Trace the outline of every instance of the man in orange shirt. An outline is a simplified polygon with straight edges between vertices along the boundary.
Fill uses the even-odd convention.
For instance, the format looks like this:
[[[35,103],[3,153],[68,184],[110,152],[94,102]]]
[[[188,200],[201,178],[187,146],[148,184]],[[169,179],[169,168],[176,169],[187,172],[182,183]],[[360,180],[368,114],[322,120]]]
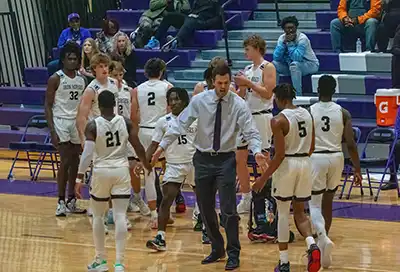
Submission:
[[[381,13],[381,9],[382,5],[381,0],[340,0],[338,8],[338,18],[331,21],[330,27],[332,48],[336,52],[342,52],[342,37],[345,35],[355,35],[359,37],[365,34],[366,46],[366,51],[373,51],[376,43],[376,31],[378,26]]]

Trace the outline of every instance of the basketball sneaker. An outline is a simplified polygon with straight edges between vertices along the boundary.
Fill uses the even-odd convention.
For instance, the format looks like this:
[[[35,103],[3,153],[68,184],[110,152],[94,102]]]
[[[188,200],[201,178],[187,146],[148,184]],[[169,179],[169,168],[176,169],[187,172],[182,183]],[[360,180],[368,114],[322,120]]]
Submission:
[[[181,194],[177,196],[175,200],[176,205],[175,209],[177,214],[178,213],[184,213],[186,210],[185,200],[184,198]]]
[[[197,216],[196,222],[193,229],[195,231],[202,231],[203,227],[203,223],[200,215],[199,213]]]
[[[201,238],[202,244],[211,244],[211,242],[207,234],[207,232],[205,228],[202,228],[202,236]]]
[[[275,241],[276,239],[276,237],[272,236],[267,233],[266,228],[266,227],[261,225],[259,226],[258,226],[254,229],[248,232],[248,237],[250,241],[255,242],[264,242]]]
[[[321,266],[321,254],[320,250],[316,244],[312,244],[308,250],[307,252],[308,258],[308,262],[307,271],[310,272],[317,272],[320,270]]]
[[[279,264],[275,267],[274,272],[290,272],[290,263],[285,263],[283,264],[279,262]]]
[[[151,212],[149,208],[142,198],[140,197],[134,197],[133,202],[135,204],[139,207],[139,212],[140,210],[141,215],[146,216],[150,215]]]
[[[128,206],[127,212],[139,212],[140,210],[140,209],[134,202],[133,204],[133,200],[131,199]]]
[[[59,217],[64,217],[66,216],[67,208],[64,200],[59,200],[56,211],[56,216]]]
[[[251,196],[250,198],[241,196],[243,197],[242,198],[237,206],[237,212],[240,214],[244,214],[249,212],[250,210],[251,200]]]
[[[86,209],[82,209],[78,207],[76,203],[77,203],[77,199],[75,198],[71,198],[73,199],[68,200],[66,206],[66,210],[68,213],[81,214],[87,213],[87,211]]]
[[[107,264],[106,260],[100,260],[97,258],[89,265],[88,266],[88,271],[95,272],[105,272],[109,270]]]
[[[158,251],[165,251],[166,249],[166,243],[165,241],[159,233],[158,236],[157,234],[153,240],[151,240],[147,241],[146,246],[147,248],[152,249]]]
[[[125,266],[122,264],[115,264],[114,267],[114,271],[117,272],[124,272],[125,270]]]
[[[317,246],[320,248],[322,257],[321,259],[321,263],[323,268],[326,269],[330,267],[332,262],[332,250],[334,246],[334,243],[328,238],[330,237],[326,237],[325,239],[322,238],[318,240]]]

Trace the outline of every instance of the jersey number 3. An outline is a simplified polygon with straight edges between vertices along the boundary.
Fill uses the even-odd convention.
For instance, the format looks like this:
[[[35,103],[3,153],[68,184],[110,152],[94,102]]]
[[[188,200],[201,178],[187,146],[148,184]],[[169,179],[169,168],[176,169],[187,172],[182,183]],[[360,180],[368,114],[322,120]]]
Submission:
[[[110,131],[109,131],[105,133],[106,137],[106,147],[109,147],[120,146],[121,144],[119,136],[119,132],[117,130],[114,134]]]
[[[330,131],[330,118],[327,116],[323,116],[321,119],[322,122],[324,122],[323,126],[321,128],[322,131],[326,132]]]
[[[155,105],[155,93],[153,92],[149,92],[148,95],[148,105],[151,106]]]
[[[305,125],[305,121],[300,121],[299,123],[298,121],[299,137],[302,138],[303,138],[307,136],[307,131]]]

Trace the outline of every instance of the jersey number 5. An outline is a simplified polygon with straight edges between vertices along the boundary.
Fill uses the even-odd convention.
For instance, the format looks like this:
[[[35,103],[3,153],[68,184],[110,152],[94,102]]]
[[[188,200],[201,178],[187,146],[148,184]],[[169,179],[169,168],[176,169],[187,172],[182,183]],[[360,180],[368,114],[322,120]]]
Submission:
[[[70,96],[70,100],[78,100],[78,96],[79,92],[77,91],[71,91],[69,92]]]
[[[106,137],[106,147],[109,147],[120,146],[121,144],[119,136],[119,132],[117,130],[114,134],[110,131],[109,131],[105,133]]]
[[[180,135],[182,136],[178,137],[178,145],[185,144],[187,144],[187,140],[186,135]]]
[[[149,92],[148,95],[148,105],[151,106],[155,105],[155,93],[153,92]]]
[[[305,121],[302,121],[298,122],[299,135],[301,139],[302,138],[303,138],[307,136],[307,131],[305,125]]]
[[[321,122],[322,121],[324,122],[324,126],[322,127],[321,128],[322,131],[327,132],[330,130],[330,118],[328,116],[324,116],[321,118]]]

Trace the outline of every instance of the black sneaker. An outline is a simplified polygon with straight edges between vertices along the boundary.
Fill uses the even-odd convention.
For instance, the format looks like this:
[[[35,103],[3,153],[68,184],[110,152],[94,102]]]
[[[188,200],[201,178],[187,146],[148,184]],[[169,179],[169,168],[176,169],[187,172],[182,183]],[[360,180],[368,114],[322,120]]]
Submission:
[[[209,238],[205,229],[202,229],[202,244],[211,244],[211,242]]]
[[[146,246],[147,248],[152,249],[158,251],[166,251],[166,244],[165,240],[163,240],[161,235],[159,234],[152,240],[147,241]]]
[[[254,229],[250,231],[249,230],[248,236],[249,240],[253,242],[266,242],[275,241],[276,239],[276,237],[268,233],[265,226],[259,225]]]
[[[195,231],[202,231],[203,227],[203,223],[200,215],[200,213],[197,217],[196,223],[193,229]]]
[[[282,264],[279,262],[279,264],[275,267],[274,272],[290,272],[290,263],[286,263]]]

